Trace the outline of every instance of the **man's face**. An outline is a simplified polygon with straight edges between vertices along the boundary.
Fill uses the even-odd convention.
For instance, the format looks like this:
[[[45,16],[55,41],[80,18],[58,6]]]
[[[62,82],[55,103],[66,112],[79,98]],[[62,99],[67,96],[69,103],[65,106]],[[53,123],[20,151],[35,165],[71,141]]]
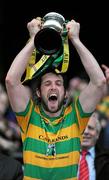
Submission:
[[[97,140],[99,136],[99,134],[96,127],[96,120],[94,120],[98,118],[98,117],[97,113],[94,113],[90,118],[86,128],[83,134],[82,144],[81,142],[81,144],[83,148],[87,148],[88,149],[94,146],[95,146]]]
[[[47,111],[54,113],[59,111],[61,108],[62,107],[65,95],[65,91],[63,83],[63,79],[61,75],[57,75],[53,73],[49,73],[45,74],[42,78],[41,85],[39,95],[40,99],[41,97],[41,102],[43,106],[43,108]]]

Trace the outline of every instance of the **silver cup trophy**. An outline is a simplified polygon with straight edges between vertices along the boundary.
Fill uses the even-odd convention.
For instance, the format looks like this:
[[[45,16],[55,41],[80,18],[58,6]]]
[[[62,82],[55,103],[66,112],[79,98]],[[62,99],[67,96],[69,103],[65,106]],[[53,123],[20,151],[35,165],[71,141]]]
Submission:
[[[36,50],[37,50],[43,54],[51,55],[57,52],[61,49],[62,45],[62,37],[61,37],[64,25],[65,25],[65,19],[61,14],[54,12],[49,12],[51,13],[47,13],[43,18],[42,21],[43,23],[42,28],[36,35],[34,39],[34,42]]]

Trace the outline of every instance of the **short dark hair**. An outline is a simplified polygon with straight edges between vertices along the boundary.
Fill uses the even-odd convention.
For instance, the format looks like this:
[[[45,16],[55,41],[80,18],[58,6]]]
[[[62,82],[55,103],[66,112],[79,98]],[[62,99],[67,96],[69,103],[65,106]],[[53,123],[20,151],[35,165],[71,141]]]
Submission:
[[[39,90],[41,85],[42,79],[42,78],[45,74],[50,73],[56,74],[58,77],[59,75],[62,76],[65,90],[66,90],[68,86],[68,82],[67,77],[65,73],[57,73],[54,69],[52,70],[53,69],[49,69],[40,76],[36,79],[35,79],[32,81],[36,81],[32,83],[35,84],[33,83],[37,82],[37,87]]]

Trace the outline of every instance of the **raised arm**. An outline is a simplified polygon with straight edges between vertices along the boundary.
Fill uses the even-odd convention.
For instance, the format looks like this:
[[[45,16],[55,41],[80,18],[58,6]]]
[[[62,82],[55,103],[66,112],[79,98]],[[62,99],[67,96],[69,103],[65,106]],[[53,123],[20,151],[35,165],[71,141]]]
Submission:
[[[30,41],[26,45],[19,53],[15,58],[7,74],[6,79],[6,85],[7,91],[12,108],[15,112],[19,112],[25,110],[26,107],[28,102],[29,102],[30,96],[31,98],[31,93],[30,89],[23,85],[22,84],[21,80],[23,73],[24,73],[27,66],[28,62],[35,47],[34,46],[34,37],[36,33],[40,30],[41,26],[41,21],[38,19],[34,19],[26,25],[29,31],[30,35]]]
[[[83,44],[80,40],[79,36],[80,28],[80,24],[72,20],[67,25],[69,39],[70,39],[73,45],[77,51],[80,57],[82,63],[90,79],[90,81],[88,85],[81,93],[79,99],[82,107],[85,112],[90,112],[94,110],[102,97],[104,93],[104,87],[106,83],[106,80],[102,70],[101,69],[95,58],[91,53]]]

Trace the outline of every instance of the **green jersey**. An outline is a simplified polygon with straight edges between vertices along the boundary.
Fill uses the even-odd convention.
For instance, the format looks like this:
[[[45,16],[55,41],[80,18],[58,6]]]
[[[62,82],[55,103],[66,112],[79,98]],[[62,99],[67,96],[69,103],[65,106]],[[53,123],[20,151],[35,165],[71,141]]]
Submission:
[[[78,165],[80,154],[80,146],[81,136],[86,126],[91,113],[84,113],[80,104],[79,99],[77,99],[74,103],[64,109],[59,117],[54,117],[52,118],[45,114],[41,106],[35,106],[32,100],[30,100],[24,112],[16,113],[16,116],[21,129],[21,133],[23,144],[23,150],[24,170],[24,180],[35,180],[39,179],[44,180],[77,180]]]

